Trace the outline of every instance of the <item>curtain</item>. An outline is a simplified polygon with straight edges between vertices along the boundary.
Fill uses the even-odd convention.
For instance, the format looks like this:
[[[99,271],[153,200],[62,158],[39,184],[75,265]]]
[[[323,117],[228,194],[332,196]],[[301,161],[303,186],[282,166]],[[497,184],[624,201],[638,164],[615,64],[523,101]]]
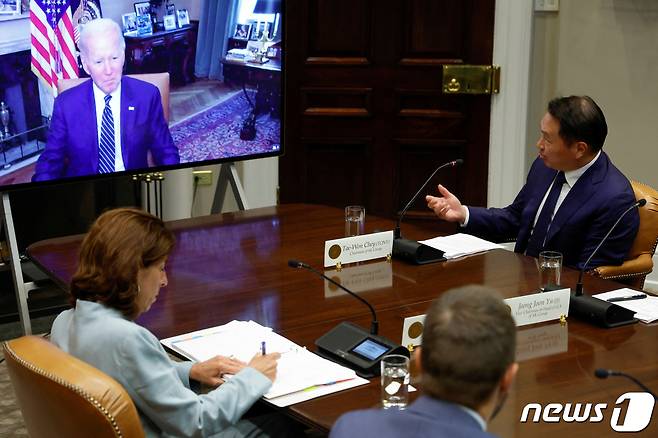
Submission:
[[[234,17],[236,17],[240,0],[202,0],[197,45],[195,67],[195,76],[212,79],[223,80],[222,66],[221,60],[226,52],[227,39],[231,34],[231,30],[234,25]]]

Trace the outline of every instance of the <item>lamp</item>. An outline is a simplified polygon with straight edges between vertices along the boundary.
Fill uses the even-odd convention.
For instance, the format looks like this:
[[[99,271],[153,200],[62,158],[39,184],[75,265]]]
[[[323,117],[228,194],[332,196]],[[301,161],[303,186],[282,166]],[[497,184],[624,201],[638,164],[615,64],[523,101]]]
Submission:
[[[274,28],[270,36],[273,37],[277,34],[281,8],[281,0],[257,0],[253,12],[255,14],[275,14]],[[258,28],[259,22],[257,22],[257,30]]]

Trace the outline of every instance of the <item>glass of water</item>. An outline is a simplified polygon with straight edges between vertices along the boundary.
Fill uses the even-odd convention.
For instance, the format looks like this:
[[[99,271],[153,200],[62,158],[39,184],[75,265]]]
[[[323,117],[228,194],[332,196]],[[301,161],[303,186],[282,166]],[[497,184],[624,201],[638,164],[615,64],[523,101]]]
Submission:
[[[350,237],[364,234],[365,216],[365,207],[361,206],[353,205],[345,207],[345,237]]]
[[[540,290],[543,292],[558,289],[560,284],[561,269],[563,257],[561,253],[553,251],[541,251],[539,255],[537,263],[540,276]]]
[[[409,367],[409,358],[403,355],[387,355],[382,358],[381,363],[381,400],[384,409],[405,409],[408,403],[408,390],[410,378]]]

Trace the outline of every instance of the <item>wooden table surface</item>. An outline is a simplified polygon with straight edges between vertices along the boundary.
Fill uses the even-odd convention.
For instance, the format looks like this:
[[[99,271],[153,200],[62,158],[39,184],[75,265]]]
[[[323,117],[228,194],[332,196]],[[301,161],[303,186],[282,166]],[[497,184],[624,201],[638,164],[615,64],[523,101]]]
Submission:
[[[300,260],[322,269],[324,241],[342,236],[344,232],[343,210],[324,206],[291,204],[282,206],[169,222],[177,237],[177,245],[167,264],[169,282],[149,311],[136,320],[160,338],[223,324],[235,319],[256,321],[311,349],[316,339],[341,321],[348,320],[368,328],[371,316],[365,306],[309,272],[288,267],[288,259]],[[612,329],[602,329],[570,318],[565,326],[557,322],[520,328],[517,352],[520,370],[504,408],[488,427],[491,432],[504,437],[545,437],[561,434],[566,437],[615,436],[610,423],[617,398],[626,392],[639,391],[635,385],[621,376],[599,381],[592,373],[599,367],[628,372],[658,391],[658,330],[655,325],[638,324]],[[400,261],[374,261],[345,267],[339,274],[330,269],[325,273],[353,287],[376,308],[381,334],[399,343],[404,317],[425,313],[431,301],[448,289],[467,284],[482,284],[496,288],[506,298],[537,291],[538,275],[534,259],[503,250],[489,252],[442,263],[416,266]],[[328,430],[339,415],[349,410],[378,406],[380,389],[377,379],[366,385],[285,408],[286,413],[320,430]],[[65,288],[75,270],[81,235],[38,242],[28,249],[29,257]],[[519,422],[523,409],[528,403],[606,403],[603,422]],[[620,284],[585,276],[585,292],[601,292],[618,288]],[[366,232],[393,229],[394,221],[366,216]],[[403,235],[408,238],[421,239],[432,237],[419,228],[403,223]],[[578,272],[567,268],[562,272],[562,285],[575,286]],[[658,436],[658,421],[654,420],[639,436]],[[627,402],[619,406],[626,412]]]

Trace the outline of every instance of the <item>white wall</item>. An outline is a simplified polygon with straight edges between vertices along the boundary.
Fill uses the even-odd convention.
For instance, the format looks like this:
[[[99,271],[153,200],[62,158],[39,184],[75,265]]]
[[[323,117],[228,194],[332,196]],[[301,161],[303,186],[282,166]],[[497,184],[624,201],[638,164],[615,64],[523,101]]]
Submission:
[[[658,173],[654,170],[658,157],[658,86],[655,81],[658,76],[658,2],[654,0],[563,0],[559,3],[560,11],[556,13],[535,12],[528,121],[528,164],[536,156],[533,146],[538,136],[538,123],[549,99],[558,95],[585,94],[592,96],[603,109],[608,123],[609,134],[604,147],[617,167],[630,178],[658,187]]]

